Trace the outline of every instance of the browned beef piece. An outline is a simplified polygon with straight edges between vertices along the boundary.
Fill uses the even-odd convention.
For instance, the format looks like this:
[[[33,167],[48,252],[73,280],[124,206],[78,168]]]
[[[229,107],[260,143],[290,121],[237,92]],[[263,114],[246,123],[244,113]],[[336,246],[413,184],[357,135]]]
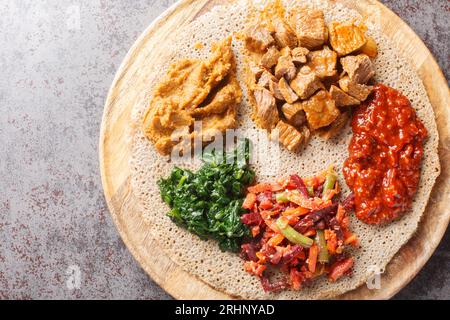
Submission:
[[[279,117],[275,99],[273,95],[267,89],[258,87],[254,91],[254,95],[255,99],[256,107],[255,119],[260,126],[265,129],[271,130],[279,121]]]
[[[299,65],[301,64],[305,64],[307,61],[307,56],[309,52],[308,48],[298,47],[292,50],[292,59],[294,63]]]
[[[348,75],[351,82],[362,84],[366,84],[375,74],[374,68],[373,64],[371,60],[366,54],[360,54],[356,56],[347,56],[340,59],[343,69]]]
[[[298,41],[297,37],[295,33],[289,25],[282,19],[278,17],[274,17],[272,20],[272,23],[274,31],[274,37],[277,44],[280,48],[288,47],[293,48],[297,46]]]
[[[300,103],[288,104],[290,103],[286,103],[282,106],[281,110],[282,112],[289,124],[293,125],[293,126],[298,128],[302,126],[306,123],[306,115],[304,111],[303,112],[302,104]]]
[[[365,85],[352,82],[348,76],[346,76],[339,80],[339,85],[342,90],[360,101],[365,101],[371,92],[373,88],[372,86]]]
[[[275,68],[275,77],[279,79],[283,78],[282,77],[286,78],[286,80],[291,81],[296,76],[297,70],[294,64],[290,55],[282,55],[278,60],[278,62]]]
[[[255,81],[258,81],[262,74],[265,70],[260,66],[253,61],[249,61],[248,63],[248,67],[251,74],[253,74]]]
[[[258,22],[254,22],[247,27],[244,31],[243,34],[246,46],[248,50],[256,52],[264,52],[268,47],[272,45],[275,41],[268,29],[262,26]]]
[[[284,101],[284,98],[279,88],[278,82],[272,81],[270,81],[269,85],[269,89],[270,91],[276,99]]]
[[[347,112],[341,113],[334,122],[323,130],[320,134],[321,137],[328,140],[338,135],[346,125],[350,118],[350,113],[348,110]]]
[[[261,59],[261,63],[260,64],[265,68],[269,70],[278,63],[278,59],[280,58],[280,53],[278,49],[274,46],[273,46],[268,49],[268,50],[263,56]]]
[[[323,88],[323,85],[317,75],[313,72],[311,68],[307,66],[303,66],[300,70],[295,78],[290,84],[291,87],[295,92],[301,99],[307,99],[319,89]]]
[[[339,109],[336,108],[335,101],[331,98],[331,94],[324,90],[321,90],[316,94],[308,100],[302,103],[303,109],[305,111],[307,118],[309,124],[312,129],[318,129],[329,125],[340,115]]]
[[[298,151],[300,147],[305,140],[304,134],[292,126],[283,121],[279,121],[276,127],[271,133],[270,138],[273,140],[277,140],[283,145],[290,151],[294,152]]]
[[[344,56],[349,54],[362,48],[366,44],[367,40],[364,29],[361,27],[356,25],[352,22],[332,22],[329,26],[329,33],[330,43],[333,49],[337,52],[339,56]]]
[[[310,61],[308,64],[311,68],[317,75],[320,78],[330,77],[335,75],[337,72],[336,68],[337,60],[337,54],[326,46],[321,50],[313,51],[308,54],[308,58]]]
[[[301,46],[310,49],[314,49],[319,47],[323,45],[327,38],[327,28],[325,24],[324,15],[323,11],[319,10],[304,8],[300,8],[302,9],[293,10],[291,14],[291,24],[299,40]]]
[[[335,102],[337,107],[343,107],[356,105],[361,104],[359,100],[351,96],[339,88],[333,85],[332,85],[330,89],[330,93],[332,97]]]
[[[297,101],[299,98],[289,85],[285,78],[281,78],[279,81],[278,86],[281,93],[284,98],[284,100],[291,104]]]
[[[265,70],[260,77],[259,81],[258,82],[258,86],[265,87],[263,88],[269,89],[270,83],[272,81],[278,81],[269,71]]]

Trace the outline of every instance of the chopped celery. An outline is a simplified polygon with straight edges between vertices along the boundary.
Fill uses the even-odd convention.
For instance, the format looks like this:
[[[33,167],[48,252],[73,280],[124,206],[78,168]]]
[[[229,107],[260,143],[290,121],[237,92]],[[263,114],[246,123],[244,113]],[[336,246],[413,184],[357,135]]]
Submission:
[[[327,243],[325,238],[324,231],[322,230],[317,230],[317,232],[316,241],[319,248],[318,261],[322,263],[328,263],[329,261],[329,255],[327,247]]]
[[[314,242],[313,240],[301,234],[294,229],[283,221],[285,219],[281,218],[280,217],[277,221],[277,225],[283,235],[291,242],[302,246],[308,248],[312,246]]]
[[[314,197],[314,190],[313,186],[307,186],[307,189],[309,196]]]
[[[276,201],[281,203],[285,203],[289,201],[285,193],[283,192],[281,193],[277,193],[276,196]]]
[[[336,181],[337,181],[337,175],[333,168],[330,168],[327,174],[325,182],[323,188],[323,192],[324,194],[327,190],[331,190],[334,189]]]

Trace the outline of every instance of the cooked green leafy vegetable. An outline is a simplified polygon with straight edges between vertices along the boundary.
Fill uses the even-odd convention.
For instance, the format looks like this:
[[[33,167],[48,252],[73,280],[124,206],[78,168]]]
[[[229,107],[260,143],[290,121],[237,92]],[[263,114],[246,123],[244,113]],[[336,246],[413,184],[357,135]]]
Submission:
[[[203,239],[213,238],[218,241],[221,250],[238,251],[241,239],[249,233],[248,228],[241,222],[240,217],[243,212],[242,205],[246,187],[252,183],[255,175],[249,166],[249,140],[244,141],[233,152],[227,153],[214,151],[203,155],[204,166],[196,173],[178,167],[174,168],[169,177],[158,182],[162,198],[172,209],[167,215],[178,225],[186,228]]]

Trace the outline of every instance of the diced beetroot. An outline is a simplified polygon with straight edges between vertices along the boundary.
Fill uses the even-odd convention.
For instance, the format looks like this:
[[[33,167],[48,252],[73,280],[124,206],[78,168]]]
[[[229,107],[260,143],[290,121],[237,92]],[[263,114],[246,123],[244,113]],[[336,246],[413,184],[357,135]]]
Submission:
[[[253,243],[245,243],[247,244],[242,244],[241,247],[243,256],[247,258],[245,260],[257,261],[259,260],[256,255],[256,251],[255,247]]]
[[[305,184],[303,180],[297,175],[295,174],[296,175],[291,175],[290,179],[295,185],[298,191],[299,190],[306,198],[310,198],[310,197]]]
[[[343,207],[346,211],[350,211],[354,209],[355,202],[355,195],[352,193],[351,193],[342,201],[342,205]]]
[[[294,246],[290,248],[292,249],[284,253],[281,263],[283,264],[287,264],[291,262],[294,259],[301,253],[302,253],[303,248],[301,246],[297,245]]]
[[[260,225],[263,221],[263,220],[261,216],[258,212],[253,212],[251,213],[243,214],[241,217],[241,221],[243,224],[250,225]]]
[[[269,279],[263,275],[260,278],[262,286],[265,292],[277,292],[286,289],[288,286],[288,284],[286,280],[285,279],[272,283],[271,283]]]
[[[282,257],[282,253],[280,251],[276,251],[270,258],[269,260],[271,264],[276,265],[281,261]]]
[[[265,191],[263,192],[258,194],[256,199],[258,200],[256,201],[260,203],[268,200],[272,202],[273,200],[272,192],[270,191]]]
[[[295,268],[291,268],[290,271],[290,275],[291,285],[294,290],[300,290],[303,282],[305,280],[303,274]]]
[[[259,203],[259,207],[264,210],[267,210],[272,208],[274,204],[273,196],[271,191],[266,191],[257,195],[257,202]]]

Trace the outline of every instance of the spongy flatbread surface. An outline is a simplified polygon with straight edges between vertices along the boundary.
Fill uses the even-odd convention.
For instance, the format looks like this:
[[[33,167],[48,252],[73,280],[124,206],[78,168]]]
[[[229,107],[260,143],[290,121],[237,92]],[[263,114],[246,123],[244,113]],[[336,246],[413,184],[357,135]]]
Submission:
[[[437,152],[438,136],[433,110],[421,80],[405,59],[398,54],[394,44],[379,31],[377,26],[366,22],[369,34],[377,41],[379,54],[375,62],[376,80],[399,90],[408,97],[429,132],[429,137],[425,144],[421,179],[412,209],[401,219],[386,226],[378,227],[365,225],[352,215],[351,220],[352,229],[360,239],[361,247],[350,252],[356,259],[353,276],[342,279],[334,284],[324,279],[317,281],[311,286],[300,291],[287,291],[275,294],[265,294],[258,279],[243,271],[243,261],[235,254],[221,252],[214,241],[203,241],[185,230],[174,225],[166,215],[168,208],[161,200],[156,182],[169,174],[175,164],[159,155],[140,129],[143,114],[151,97],[152,88],[169,65],[181,58],[207,58],[212,41],[218,41],[234,32],[239,32],[244,27],[248,11],[247,3],[243,1],[238,4],[214,7],[211,11],[201,16],[171,39],[170,57],[164,65],[152,66],[155,75],[150,79],[148,92],[143,93],[134,106],[130,134],[132,145],[132,189],[140,203],[149,231],[167,255],[184,269],[216,289],[236,297],[250,299],[272,298],[281,299],[309,299],[332,298],[363,284],[375,269],[383,269],[396,253],[413,235],[424,211],[432,188],[440,170]],[[250,117],[251,107],[241,78],[245,98],[239,109],[240,133],[254,142],[255,150],[252,165],[261,181],[297,173],[301,176],[313,175],[332,164],[336,165],[338,172],[342,172],[342,165],[348,154],[347,147],[352,134],[349,126],[335,139],[326,141],[314,136],[309,145],[297,155],[282,148],[278,148],[268,141],[265,131],[256,128]],[[285,1],[287,10],[293,6],[313,6],[324,10],[327,22],[334,21],[362,20],[358,13],[339,4],[320,1]],[[234,49],[238,63],[238,75],[243,68],[243,57],[241,53],[241,43],[234,41]],[[196,161],[179,163],[183,167],[197,169],[201,163]],[[345,196],[349,191],[341,177],[340,182]],[[200,50],[197,43],[205,44]]]

